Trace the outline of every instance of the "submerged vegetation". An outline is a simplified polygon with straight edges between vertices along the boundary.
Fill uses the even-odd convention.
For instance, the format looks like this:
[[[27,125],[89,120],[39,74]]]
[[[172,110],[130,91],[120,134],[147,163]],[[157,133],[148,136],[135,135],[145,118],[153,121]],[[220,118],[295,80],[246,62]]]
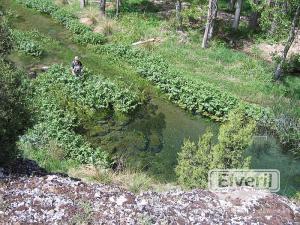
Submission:
[[[160,5],[146,1],[126,1],[120,5],[121,14],[115,17],[112,7],[106,10],[106,16],[100,16],[93,5],[80,9],[78,0],[66,3],[50,0],[16,0],[6,5],[18,3],[31,9],[27,15],[36,11],[49,16],[55,21],[62,25],[61,29],[68,30],[66,41],[54,36],[55,30],[47,33],[39,27],[35,30],[28,30],[18,15],[8,16],[11,23],[0,26],[1,34],[7,41],[0,43],[2,73],[7,75],[1,77],[1,84],[5,84],[1,91],[5,101],[1,110],[1,120],[6,121],[1,127],[1,143],[5,143],[5,151],[2,151],[4,161],[17,156],[27,157],[36,161],[49,171],[69,172],[83,169],[82,164],[92,165],[97,171],[89,178],[104,183],[116,183],[124,186],[134,192],[150,189],[165,182],[175,182],[188,188],[207,187],[207,174],[210,169],[219,168],[248,168],[252,166],[250,152],[254,149],[253,136],[262,134],[275,135],[285,151],[279,154],[293,154],[294,159],[300,156],[300,144],[299,97],[296,93],[299,89],[299,77],[285,76],[283,83],[272,82],[272,72],[275,62],[268,63],[262,59],[258,51],[247,54],[231,48],[237,40],[226,43],[226,37],[242,38],[246,36],[257,37],[257,42],[271,37],[265,33],[270,24],[262,24],[261,33],[249,31],[241,20],[240,31],[233,31],[222,21],[218,21],[215,39],[210,40],[209,49],[201,49],[199,43],[199,30],[206,24],[202,17],[206,16],[207,6],[195,1],[180,12],[160,11]],[[165,98],[189,113],[184,115],[193,119],[200,115],[221,124],[218,134],[210,128],[205,132],[195,131],[200,138],[198,143],[184,135],[185,141],[180,140],[165,149],[166,142],[165,131],[169,127],[165,122],[165,115],[160,112],[165,106],[155,106],[154,98]],[[83,75],[79,77],[72,76],[65,62],[75,50],[86,60]],[[15,62],[21,61],[24,69],[37,72],[35,79],[30,79],[9,64],[8,58]],[[278,40],[284,39],[284,25],[278,23]],[[291,71],[297,67],[297,59],[290,58],[292,63],[285,66]],[[91,24],[83,24],[79,19],[84,16],[88,18]],[[43,66],[47,63],[47,71],[42,72],[34,67]],[[265,22],[268,13],[264,11],[261,15]],[[53,60],[51,53],[60,51]],[[250,12],[256,7],[248,5]],[[8,132],[10,140],[3,138]],[[13,47],[13,55],[8,51]],[[173,142],[180,137],[172,137]],[[291,190],[294,195],[299,190]],[[12,123],[11,117],[18,122]],[[174,132],[169,128],[169,133]],[[178,156],[178,161],[174,160]]]

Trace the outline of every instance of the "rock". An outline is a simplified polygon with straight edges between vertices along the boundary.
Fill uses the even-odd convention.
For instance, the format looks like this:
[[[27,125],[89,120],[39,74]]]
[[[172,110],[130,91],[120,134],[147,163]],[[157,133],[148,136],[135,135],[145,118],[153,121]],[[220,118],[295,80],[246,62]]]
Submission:
[[[80,22],[85,25],[90,26],[91,26],[95,23],[94,22],[91,18],[86,17],[84,18],[80,18]]]
[[[4,173],[4,168],[0,168],[0,179],[1,179],[6,177]]]
[[[246,188],[242,188],[216,192],[205,190],[196,190],[188,191],[174,190],[162,193],[152,192],[146,192],[136,195],[117,186],[86,183],[58,175],[32,176],[20,176],[12,178],[10,177],[0,184],[0,218],[1,224],[117,224],[230,224],[246,224],[295,225],[300,223],[300,207],[286,198],[269,192]]]
[[[28,78],[35,79],[37,76],[37,72],[35,71],[29,71],[28,76],[30,77]]]

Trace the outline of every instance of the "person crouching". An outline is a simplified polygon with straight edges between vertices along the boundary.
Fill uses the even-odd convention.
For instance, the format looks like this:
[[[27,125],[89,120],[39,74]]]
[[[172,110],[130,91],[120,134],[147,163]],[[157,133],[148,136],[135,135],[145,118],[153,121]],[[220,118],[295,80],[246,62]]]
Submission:
[[[78,56],[75,56],[74,60],[72,62],[71,66],[72,74],[75,76],[80,76],[83,70],[83,66]]]

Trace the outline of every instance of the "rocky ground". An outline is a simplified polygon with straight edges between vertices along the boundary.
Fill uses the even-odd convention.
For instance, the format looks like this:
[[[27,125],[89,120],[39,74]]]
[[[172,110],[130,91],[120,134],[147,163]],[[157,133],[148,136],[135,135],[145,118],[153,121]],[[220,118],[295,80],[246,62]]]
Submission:
[[[243,188],[221,192],[212,192],[205,190],[196,190],[185,192],[180,190],[161,193],[147,192],[135,195],[119,187],[97,184],[90,184],[58,174],[50,175],[41,170],[31,162],[25,165],[18,163],[16,171],[0,170],[0,224],[127,224],[242,224],[266,224],[275,225],[288,224],[295,225],[300,224],[300,208],[286,198],[266,192]]]

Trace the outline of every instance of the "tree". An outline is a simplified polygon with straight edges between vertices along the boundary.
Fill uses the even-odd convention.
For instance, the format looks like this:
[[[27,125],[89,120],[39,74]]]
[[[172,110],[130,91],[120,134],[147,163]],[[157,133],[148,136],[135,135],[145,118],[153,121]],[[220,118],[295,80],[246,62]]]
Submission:
[[[86,3],[86,0],[80,0],[80,7],[81,9],[85,7]]]
[[[246,149],[252,144],[252,136],[255,132],[256,124],[254,120],[249,118],[242,109],[237,109],[230,113],[229,116],[228,121],[220,127],[217,144],[213,146],[212,143],[213,133],[209,130],[201,137],[197,145],[189,140],[185,141],[178,155],[178,164],[175,170],[179,183],[190,188],[201,187],[206,187],[207,183],[209,169],[249,168],[251,158],[246,156]]]
[[[175,170],[179,183],[190,188],[202,187],[206,187],[207,183],[208,176],[208,172],[210,168],[210,164],[212,159],[211,149],[212,151],[212,139],[213,135],[211,131],[207,130],[205,134],[199,139],[198,145],[197,145],[189,140],[185,140],[180,153],[178,155],[178,164]]]
[[[183,30],[182,19],[181,10],[182,12],[182,4],[181,0],[177,0],[175,4],[176,10],[176,16],[177,22],[178,24],[177,29],[181,31]]]
[[[249,22],[249,28],[253,30],[257,30],[259,26],[259,24],[258,20],[260,16],[260,14],[258,10],[257,9],[258,3],[259,5],[259,0],[253,0],[252,2],[251,0],[252,6],[252,11],[250,15]]]
[[[218,144],[214,146],[213,151],[213,160],[210,166],[214,169],[248,168],[250,164],[250,158],[246,157],[245,150],[251,145],[252,141],[252,137],[256,127],[256,123],[253,119],[249,119],[245,113],[241,109],[237,109],[229,114],[228,122],[225,123],[220,127],[218,139]]]
[[[235,15],[232,27],[235,30],[237,30],[239,25],[240,17],[241,10],[242,6],[242,0],[237,0],[236,5]]]
[[[119,15],[120,3],[121,3],[120,0],[116,0],[116,17],[120,16]]]
[[[236,1],[237,0],[229,0],[228,3],[228,9],[229,11],[233,11]]]
[[[215,21],[217,16],[218,6],[218,0],[209,0],[209,6],[208,10],[207,21],[205,31],[203,38],[202,44],[202,48],[206,48],[208,47],[208,43],[211,38],[212,38],[214,29]]]
[[[105,16],[106,12],[106,0],[100,0],[99,4],[100,10],[100,14],[101,16]]]
[[[279,62],[276,67],[275,73],[274,74],[274,78],[275,80],[279,80],[281,78],[282,74],[282,68],[287,56],[289,50],[291,46],[294,41],[296,33],[296,26],[297,28],[299,21],[300,7],[298,4],[294,17],[290,30],[288,39],[283,51],[282,54],[281,58]]]

